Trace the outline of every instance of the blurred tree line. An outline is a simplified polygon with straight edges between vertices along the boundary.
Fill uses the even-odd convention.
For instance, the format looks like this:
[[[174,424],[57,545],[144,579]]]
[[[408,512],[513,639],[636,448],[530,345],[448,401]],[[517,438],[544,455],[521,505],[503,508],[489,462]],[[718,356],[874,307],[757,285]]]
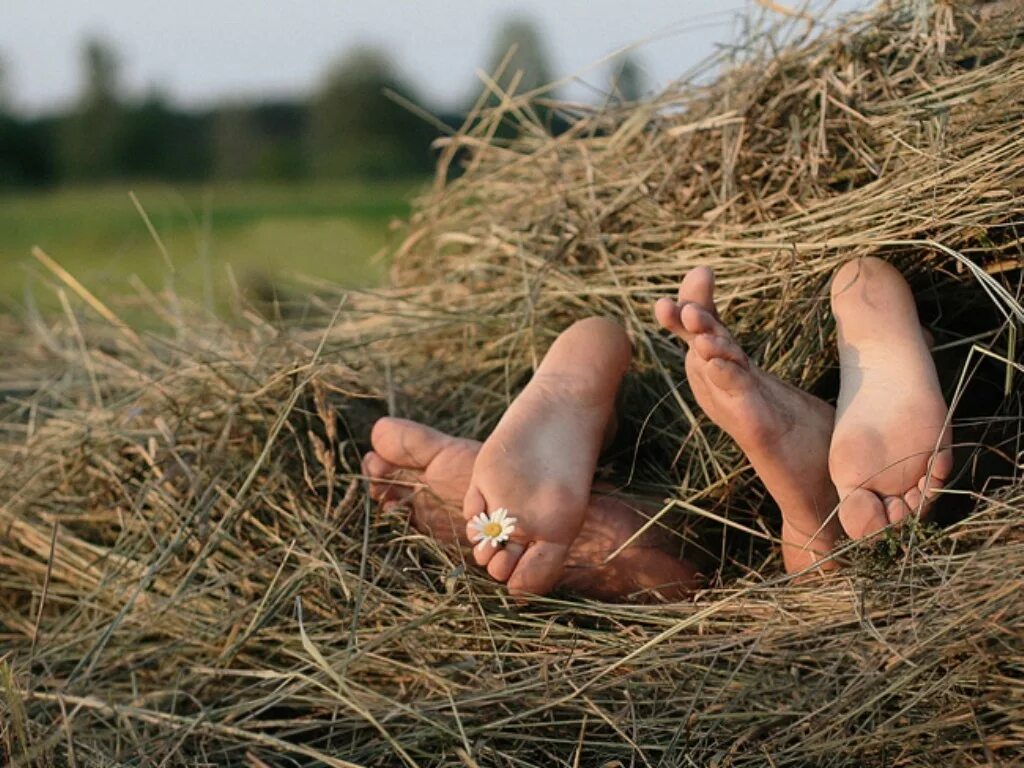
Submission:
[[[111,45],[92,39],[82,49],[82,86],[76,102],[67,112],[36,118],[19,117],[12,108],[2,58],[0,62],[0,188],[138,178],[190,181],[214,179],[253,180],[407,177],[429,173],[434,166],[431,145],[440,129],[411,111],[401,102],[422,104],[413,87],[399,76],[385,54],[372,48],[357,49],[331,67],[310,98],[227,103],[200,110],[179,108],[157,89],[139,98],[125,98],[118,55]],[[488,66],[492,73],[505,64],[498,86],[520,93],[538,88],[551,79],[551,70],[540,34],[530,21],[512,17],[499,29]],[[635,98],[639,84],[636,64],[626,61],[620,73],[622,97]],[[441,122],[455,128],[463,123],[464,113],[436,115]]]
[[[11,109],[0,64],[0,186],[42,185],[58,182],[88,182],[127,178],[155,178],[179,181],[217,178],[278,180],[320,176],[389,177],[425,174],[433,167],[430,146],[438,130],[387,96],[391,91],[414,101],[417,94],[395,74],[389,62],[381,53],[367,49],[355,51],[332,68],[312,98],[229,103],[202,110],[179,109],[162,93],[154,90],[135,100],[124,97],[117,54],[110,46],[94,39],[83,46],[83,85],[76,103],[66,113],[37,118],[20,118]]]

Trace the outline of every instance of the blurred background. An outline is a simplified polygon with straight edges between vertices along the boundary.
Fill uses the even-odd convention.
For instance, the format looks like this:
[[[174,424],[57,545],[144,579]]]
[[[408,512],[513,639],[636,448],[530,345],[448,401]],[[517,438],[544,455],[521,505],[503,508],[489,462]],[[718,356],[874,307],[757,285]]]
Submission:
[[[641,99],[672,82],[742,33],[745,12],[779,13],[779,4],[765,0],[574,0],[509,2],[505,0],[302,0],[286,3],[216,0],[187,4],[137,0],[49,0],[3,0],[0,15],[0,308],[50,300],[37,284],[47,273],[30,254],[36,244],[94,290],[110,294],[164,288],[172,278],[175,291],[204,300],[211,309],[231,296],[276,285],[295,272],[353,287],[374,286],[387,272],[382,249],[433,169],[432,140],[462,123],[484,87],[477,71],[492,72],[513,47],[510,72],[523,72],[519,92],[555,80],[552,96],[588,104]],[[831,15],[861,3],[851,0],[833,5]]]

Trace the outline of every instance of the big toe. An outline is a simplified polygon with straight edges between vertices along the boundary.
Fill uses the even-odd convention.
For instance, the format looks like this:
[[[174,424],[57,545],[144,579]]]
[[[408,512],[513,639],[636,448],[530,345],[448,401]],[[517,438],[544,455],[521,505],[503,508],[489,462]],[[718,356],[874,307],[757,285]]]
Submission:
[[[714,312],[714,291],[715,283],[714,272],[709,267],[695,267],[685,275],[678,292],[678,299],[680,304],[694,302],[709,311]]]
[[[374,449],[384,460],[402,468],[420,470],[428,466],[439,453],[453,440],[450,436],[426,426],[412,421],[390,417],[380,418],[374,425],[371,434],[371,443]]]

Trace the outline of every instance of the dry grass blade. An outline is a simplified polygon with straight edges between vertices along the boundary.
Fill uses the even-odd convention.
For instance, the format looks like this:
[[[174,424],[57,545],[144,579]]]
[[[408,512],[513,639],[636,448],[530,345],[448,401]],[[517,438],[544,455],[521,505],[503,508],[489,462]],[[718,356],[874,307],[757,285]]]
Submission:
[[[0,392],[0,760],[22,764],[556,766],[967,766],[1024,762],[1024,497],[1020,335],[1024,247],[1024,9],[1012,2],[984,14],[942,3],[891,4],[813,35],[802,18],[723,53],[715,79],[678,83],[649,104],[553,107],[567,130],[549,136],[536,94],[495,93],[442,148],[442,167],[396,250],[393,286],[337,302],[337,289],[317,284],[304,324],[273,326],[251,313],[235,328],[180,313],[176,297],[163,296],[172,333],[139,335],[52,258],[36,253],[69,293],[66,314],[29,327],[0,315],[5,348]],[[786,579],[777,560],[777,516],[733,445],[699,415],[681,378],[678,348],[650,327],[650,305],[694,265],[714,266],[730,325],[763,367],[828,397],[836,365],[826,286],[838,263],[868,253],[895,261],[912,281],[955,407],[959,477],[945,493],[942,526],[913,527],[874,546],[848,545],[840,575],[814,585]],[[562,327],[587,313],[620,317],[636,339],[636,369],[627,382],[622,440],[602,470],[609,481],[667,500],[654,525],[685,531],[680,550],[714,563],[709,588],[682,604],[604,605],[558,595],[520,607],[439,543],[412,530],[401,510],[375,513],[358,465],[371,421],[389,410],[471,438],[487,433]]]

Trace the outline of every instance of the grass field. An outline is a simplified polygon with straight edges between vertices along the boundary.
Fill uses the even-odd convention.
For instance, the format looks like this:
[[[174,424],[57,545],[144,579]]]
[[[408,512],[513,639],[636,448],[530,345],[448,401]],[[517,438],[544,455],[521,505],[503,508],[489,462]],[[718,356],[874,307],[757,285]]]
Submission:
[[[388,224],[406,215],[420,181],[373,183],[334,183],[258,184],[173,186],[162,184],[122,184],[0,196],[0,306],[24,305],[28,289],[32,301],[51,307],[56,301],[51,275],[31,254],[32,246],[39,246],[98,296],[123,296],[137,291],[137,279],[156,292],[172,285],[179,294],[217,306],[240,287],[286,283],[291,275],[307,275],[358,288],[380,282],[387,267],[379,254],[393,236]],[[166,259],[130,196],[133,191],[166,250]]]

